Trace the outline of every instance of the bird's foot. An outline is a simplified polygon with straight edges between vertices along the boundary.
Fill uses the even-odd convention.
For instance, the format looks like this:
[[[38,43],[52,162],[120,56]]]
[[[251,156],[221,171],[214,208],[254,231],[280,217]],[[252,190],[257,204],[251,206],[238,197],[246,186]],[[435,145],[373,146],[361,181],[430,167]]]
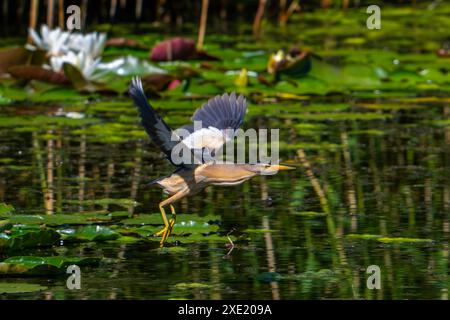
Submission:
[[[175,224],[175,220],[174,219],[170,219],[168,225],[163,228],[163,229],[156,233],[155,232],[155,236],[162,236],[162,238],[160,242],[160,247],[162,248],[164,245],[167,239],[171,233],[174,225]]]

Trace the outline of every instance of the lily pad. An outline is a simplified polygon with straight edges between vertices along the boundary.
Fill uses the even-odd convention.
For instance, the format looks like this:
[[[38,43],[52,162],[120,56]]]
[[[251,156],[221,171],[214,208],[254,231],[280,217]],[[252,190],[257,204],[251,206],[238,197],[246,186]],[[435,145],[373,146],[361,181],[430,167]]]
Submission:
[[[377,239],[379,242],[386,243],[409,243],[413,244],[416,243],[420,244],[421,243],[425,244],[428,243],[432,243],[433,241],[432,239],[428,239],[412,238],[406,238],[400,237],[396,238],[386,237],[382,237]]]
[[[49,228],[31,227],[18,226],[14,226],[9,233],[0,233],[0,252],[7,251],[21,250],[25,248],[47,246],[51,246],[57,243],[61,236],[54,230]]]
[[[175,285],[175,288],[178,289],[182,290],[199,289],[208,289],[212,287],[211,285],[203,283],[192,282],[190,283],[182,282],[184,283],[179,283]]]
[[[381,235],[367,234],[350,234],[345,237],[348,239],[374,240],[387,244],[428,244],[433,242],[433,240],[431,239],[412,238],[398,237],[386,237]]]
[[[339,273],[329,269],[321,269],[317,271],[307,271],[299,274],[287,275],[286,274],[285,279],[300,281],[300,282],[313,280],[320,281],[332,282],[335,283],[339,281]]]
[[[394,117],[390,114],[379,113],[369,112],[360,113],[354,112],[341,112],[339,113],[302,113],[297,115],[298,118],[303,120],[322,121],[326,120],[333,121],[357,121],[386,120]]]
[[[322,217],[327,216],[327,214],[323,212],[305,211],[301,211],[303,212],[295,212],[292,214],[304,217],[311,218]]]
[[[162,225],[162,219],[160,214],[142,214],[138,216],[128,219],[122,220],[121,223],[128,225],[149,225],[147,224]],[[194,214],[177,214],[176,219],[176,224],[182,226],[182,223],[189,223],[193,222],[200,223],[207,223],[213,221],[221,221],[219,216],[210,215],[202,217]]]
[[[175,254],[180,253],[184,253],[189,252],[188,248],[181,246],[174,246],[170,247],[164,247],[161,249],[157,249],[160,250],[159,253],[171,253]]]
[[[58,230],[59,234],[61,234],[63,240],[69,242],[74,242],[95,241],[97,242],[102,241],[113,240],[119,238],[119,234],[110,228],[98,225],[91,225],[89,226],[81,227],[77,229],[68,229]]]
[[[118,212],[100,213],[81,213],[67,214],[45,215],[25,215],[21,214],[3,215],[0,214],[0,216],[8,219],[11,223],[15,224],[38,225],[44,224],[48,226],[73,225],[79,225],[99,223],[108,223],[121,220],[128,217],[128,213],[124,211],[116,211]]]
[[[24,283],[0,283],[0,295],[3,294],[15,294],[32,293],[46,290],[48,288],[47,287],[36,284]]]
[[[68,266],[71,265],[83,266],[88,265],[94,265],[99,263],[101,259],[92,257],[86,258],[55,256],[46,257],[28,256],[15,256],[7,259],[0,263],[0,274],[14,275],[18,274],[37,275],[44,275],[65,273]]]
[[[8,205],[4,203],[0,203],[0,214],[9,213],[13,211],[15,209],[10,205]]]
[[[346,235],[346,238],[350,239],[354,239],[371,240],[376,240],[382,237],[381,235],[367,234],[350,234]]]

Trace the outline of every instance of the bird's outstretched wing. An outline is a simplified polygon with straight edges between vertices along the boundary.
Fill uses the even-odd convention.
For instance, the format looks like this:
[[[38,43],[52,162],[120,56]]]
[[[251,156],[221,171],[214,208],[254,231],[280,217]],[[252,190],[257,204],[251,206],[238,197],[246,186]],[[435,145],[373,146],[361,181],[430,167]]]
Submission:
[[[148,102],[143,89],[142,83],[140,78],[133,78],[129,87],[129,93],[138,109],[141,122],[147,133],[153,141],[167,157],[171,162],[175,164],[172,160],[171,156],[172,150],[175,146],[181,142],[180,137],[174,133],[174,132]]]
[[[235,93],[215,97],[210,100],[200,108],[196,110],[192,118],[194,125],[190,125],[183,127],[184,131],[172,130],[152,107],[148,102],[143,89],[141,80],[135,77],[131,82],[129,89],[129,93],[138,109],[142,124],[148,134],[154,142],[174,165],[181,166],[189,166],[211,161],[215,152],[234,137],[234,133],[242,123],[246,112],[246,103],[245,99],[241,94],[237,99]],[[174,147],[178,146],[174,155],[179,155],[178,150],[191,150],[188,158],[190,161],[185,160],[179,161],[182,157],[178,157],[175,162],[173,158]]]
[[[229,95],[225,93],[221,96],[217,96],[211,99],[200,108],[196,110],[192,118],[192,121],[202,121],[202,127],[205,128],[213,127],[217,129],[222,130],[230,128],[236,130],[239,128],[243,121],[246,111],[246,100],[242,94],[237,98],[234,92]]]
[[[242,94],[238,98],[234,92],[229,95],[225,93],[221,96],[217,96],[211,99],[201,107],[197,109],[192,117],[194,124],[184,127],[191,131],[190,135],[183,139],[183,143],[192,149],[201,149],[205,150],[204,155],[212,155],[226,143],[232,140],[236,131],[243,122],[246,112],[246,100]],[[196,126],[197,121],[200,125]],[[206,158],[204,161],[208,161]]]

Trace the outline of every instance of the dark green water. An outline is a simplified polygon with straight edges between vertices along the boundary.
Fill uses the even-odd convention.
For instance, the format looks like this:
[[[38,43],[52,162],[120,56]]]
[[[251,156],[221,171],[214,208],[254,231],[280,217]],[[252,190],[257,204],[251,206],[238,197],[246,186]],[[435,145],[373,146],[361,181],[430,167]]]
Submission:
[[[157,238],[139,242],[113,241],[73,244],[67,243],[49,248],[31,248],[8,254],[2,258],[19,255],[104,257],[99,266],[82,267],[82,290],[67,290],[65,275],[47,276],[1,276],[0,282],[18,282],[39,284],[48,288],[35,294],[0,295],[7,299],[316,299],[448,299],[449,286],[450,144],[448,59],[437,58],[433,50],[445,40],[445,31],[437,27],[435,37],[427,37],[432,26],[419,19],[413,33],[392,32],[399,26],[406,28],[415,17],[397,10],[387,16],[385,32],[376,42],[368,31],[355,31],[351,24],[362,20],[358,12],[343,22],[334,35],[328,32],[327,17],[311,14],[298,27],[318,19],[316,26],[294,39],[315,47],[326,59],[313,65],[313,76],[298,80],[296,86],[286,80],[271,88],[264,88],[254,79],[247,88],[236,88],[231,77],[216,69],[202,70],[203,80],[195,80],[189,90],[196,97],[179,100],[182,93],[173,92],[153,102],[171,126],[188,123],[190,114],[210,96],[225,90],[241,90],[250,98],[245,128],[280,128],[282,160],[297,167],[296,171],[281,172],[275,176],[259,177],[236,187],[213,187],[178,204],[177,212],[201,216],[217,215],[221,238],[232,230],[238,238],[231,253],[227,241],[208,240],[169,242],[169,249],[177,244],[180,249],[159,251]],[[163,195],[159,189],[146,187],[145,183],[158,176],[170,173],[172,168],[145,137],[136,117],[135,109],[126,97],[81,99],[72,91],[70,98],[45,96],[31,101],[5,87],[2,95],[19,97],[0,105],[0,201],[14,206],[16,214],[52,214],[126,211],[137,216],[156,212]],[[212,36],[211,51],[228,59],[213,65],[235,70],[243,67],[264,69],[269,48],[275,49],[276,36],[271,30],[260,43],[242,42],[230,45],[231,36]],[[368,290],[366,268],[377,264],[381,271],[381,290]],[[79,112],[86,117],[82,120],[54,121],[58,109]],[[131,199],[140,205],[92,204],[88,200]],[[278,37],[287,46],[298,25],[294,24]],[[303,149],[313,174],[307,174],[298,151]],[[387,71],[389,80],[377,78],[377,67]],[[430,16],[440,21],[445,12]],[[320,190],[312,188],[315,180],[319,182]],[[282,93],[296,94],[287,99]],[[401,69],[393,60],[400,60]],[[252,56],[257,50],[267,50]]]

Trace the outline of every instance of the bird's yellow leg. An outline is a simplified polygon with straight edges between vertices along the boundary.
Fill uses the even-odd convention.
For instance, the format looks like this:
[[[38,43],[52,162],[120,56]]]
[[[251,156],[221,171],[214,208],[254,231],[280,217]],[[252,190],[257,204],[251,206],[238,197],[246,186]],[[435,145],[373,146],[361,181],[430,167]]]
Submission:
[[[174,225],[175,223],[175,218],[176,216],[175,209],[172,205],[173,202],[177,201],[183,197],[189,192],[189,188],[185,188],[171,197],[163,201],[159,204],[159,206],[161,213],[165,226],[163,229],[155,234],[157,236],[162,236],[162,238],[160,242],[160,247],[163,247],[168,237],[171,233]],[[172,215],[172,219],[168,221],[163,207],[166,205],[170,205]]]
[[[169,223],[166,216],[165,211],[162,205],[160,203],[159,207],[161,214],[165,227],[156,233],[155,234],[156,236],[160,236],[164,234],[167,230],[169,226]]]
[[[169,221],[169,229],[170,227],[169,236],[171,232],[176,220],[176,214],[175,209],[172,204],[170,204],[171,214],[172,212],[172,217]]]
[[[175,209],[171,203],[170,205],[172,216],[172,218],[169,222],[170,225],[170,221],[174,220],[172,221],[175,222],[176,218],[176,214]]]
[[[162,232],[162,237],[160,245],[163,246],[165,242],[172,232],[173,227],[175,223],[176,217],[176,215],[174,207],[170,204],[171,211],[172,215],[172,217],[168,222],[168,224],[166,228],[163,229],[167,232],[163,233]]]

